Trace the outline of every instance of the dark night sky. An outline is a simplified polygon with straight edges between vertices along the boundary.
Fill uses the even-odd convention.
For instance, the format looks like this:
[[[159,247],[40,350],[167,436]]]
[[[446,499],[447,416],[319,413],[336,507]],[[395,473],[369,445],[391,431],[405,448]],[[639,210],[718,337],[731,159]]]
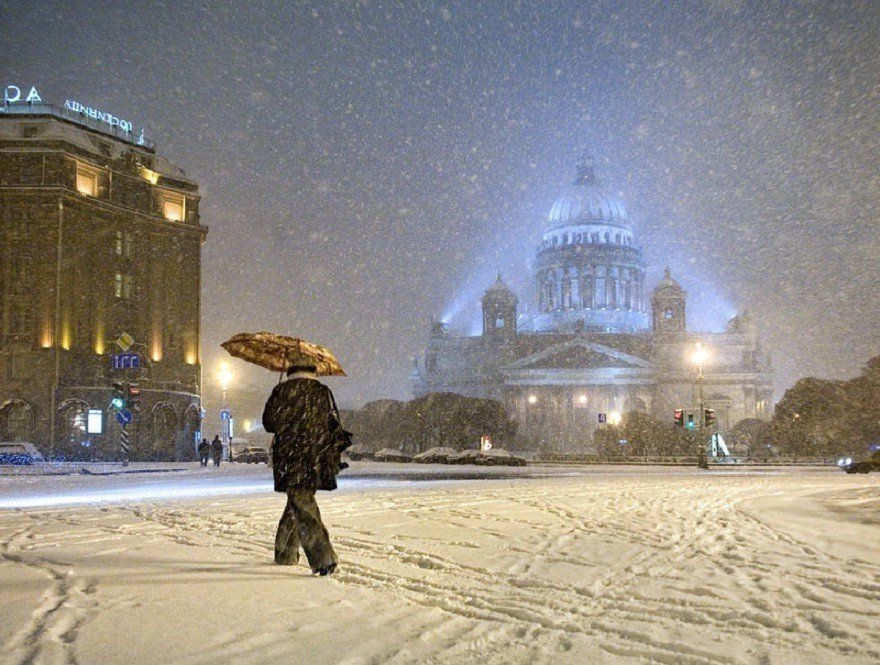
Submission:
[[[36,85],[47,103],[73,98],[129,119],[201,185],[203,222],[211,228],[203,254],[203,356],[207,384],[223,353],[217,345],[236,331],[266,329],[299,335],[333,347],[351,375],[331,383],[345,405],[387,396],[407,398],[410,359],[424,344],[430,318],[470,297],[457,321],[464,325],[498,268],[525,299],[531,295],[529,264],[547,211],[572,178],[575,160],[588,147],[603,160],[602,177],[626,202],[644,244],[652,284],[667,263],[692,295],[691,326],[716,329],[734,309],[752,309],[773,353],[780,390],[802,375],[847,377],[880,351],[880,257],[878,128],[880,124],[880,4],[873,2],[464,2],[45,2],[0,0],[0,82]],[[235,364],[240,379],[272,384],[273,376]]]

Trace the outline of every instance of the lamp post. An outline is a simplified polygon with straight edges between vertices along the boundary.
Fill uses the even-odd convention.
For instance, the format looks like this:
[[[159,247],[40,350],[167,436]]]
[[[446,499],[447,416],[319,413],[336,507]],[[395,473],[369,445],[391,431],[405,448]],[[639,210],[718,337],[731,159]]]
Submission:
[[[228,389],[233,377],[232,372],[227,363],[221,365],[217,376],[221,386],[222,397],[221,400],[221,410],[228,410],[227,395]],[[231,461],[232,457],[229,433],[229,422],[221,420],[221,437],[224,449],[226,452],[226,459]]]
[[[696,341],[695,348],[692,357],[692,361],[697,365],[698,371],[697,379],[698,391],[699,425],[697,437],[698,444],[697,449],[698,465],[702,468],[707,468],[707,463],[705,456],[704,434],[705,422],[705,410],[703,392],[703,385],[704,381],[703,368],[704,363],[708,360],[709,354],[708,350],[703,346],[702,342]]]

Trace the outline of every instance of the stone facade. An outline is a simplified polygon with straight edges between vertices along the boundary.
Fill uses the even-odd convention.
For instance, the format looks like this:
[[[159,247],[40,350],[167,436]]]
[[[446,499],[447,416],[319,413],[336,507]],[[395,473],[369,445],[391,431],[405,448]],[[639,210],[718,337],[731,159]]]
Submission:
[[[746,312],[729,320],[724,333],[694,333],[686,326],[686,294],[668,271],[649,297],[645,296],[642,254],[622,203],[601,191],[589,157],[580,167],[573,191],[554,203],[535,263],[537,315],[517,325],[518,298],[499,278],[483,297],[483,334],[476,336],[453,335],[442,323],[434,323],[424,356],[416,360],[411,378],[415,396],[442,391],[499,399],[517,420],[521,445],[561,451],[590,452],[601,413],[610,423],[628,411],[644,411],[671,422],[674,408],[699,415],[699,382],[702,386],[704,408],[715,409],[721,431],[746,418],[768,418],[772,408],[772,370],[768,352],[761,347],[754,321]],[[692,357],[698,341],[709,352],[700,379]]]
[[[208,229],[200,224],[198,186],[180,170],[156,154],[155,148],[126,136],[114,135],[51,105],[32,105],[24,115],[7,108],[0,115],[0,411],[0,440],[30,440],[46,454],[111,459],[118,457],[118,425],[109,407],[113,381],[136,381],[141,389],[140,410],[131,426],[133,459],[188,458],[199,426],[200,363],[199,359],[200,253]],[[135,340],[130,350],[140,355],[140,370],[112,370],[109,354],[120,351],[113,342],[125,331]],[[104,433],[92,436],[85,431],[88,410],[101,409]]]

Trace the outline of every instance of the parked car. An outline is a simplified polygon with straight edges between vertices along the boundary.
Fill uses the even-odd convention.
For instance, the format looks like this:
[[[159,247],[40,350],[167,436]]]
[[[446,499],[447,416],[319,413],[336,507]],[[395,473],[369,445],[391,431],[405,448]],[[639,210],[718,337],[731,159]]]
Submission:
[[[29,465],[45,461],[43,456],[32,443],[26,442],[0,442],[0,465]]]
[[[488,451],[472,450],[467,450],[457,454],[449,456],[449,463],[454,464],[472,464],[480,466],[524,466],[528,463],[524,458],[510,454],[508,451],[501,449],[493,449]]]
[[[449,463],[449,458],[458,454],[458,451],[449,447],[433,447],[421,453],[417,454],[413,457],[413,462],[433,464],[445,464]]]
[[[412,460],[412,456],[398,450],[390,448],[385,448],[375,453],[374,458],[375,461],[384,462],[409,462]]]
[[[352,461],[367,460],[373,459],[374,453],[363,444],[355,444],[342,453]]]
[[[268,464],[269,456],[267,449],[259,446],[248,446],[234,454],[233,461],[241,463],[258,463]]]
[[[880,471],[880,450],[876,450],[867,457],[859,458],[846,457],[838,459],[837,465],[848,474],[859,473],[866,474],[872,471]]]

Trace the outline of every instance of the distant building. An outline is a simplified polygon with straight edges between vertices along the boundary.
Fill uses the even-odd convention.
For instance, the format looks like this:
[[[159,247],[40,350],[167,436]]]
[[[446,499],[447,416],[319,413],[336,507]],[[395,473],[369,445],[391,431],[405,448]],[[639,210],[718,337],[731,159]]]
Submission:
[[[34,441],[45,454],[111,459],[119,456],[118,424],[109,404],[114,380],[138,382],[141,406],[130,427],[133,459],[166,459],[189,456],[200,424],[200,250],[208,229],[200,224],[198,185],[165,159],[142,136],[131,133],[130,123],[69,101],[64,108],[44,104],[6,101],[0,109],[0,440]],[[129,351],[139,355],[140,369],[112,369],[110,355],[122,351],[115,341],[126,332],[133,341]]]
[[[731,319],[724,333],[697,333],[686,330],[686,294],[667,269],[663,279],[648,295],[642,253],[623,203],[601,190],[591,157],[580,163],[573,189],[554,203],[536,255],[535,271],[537,315],[525,320],[518,319],[519,298],[498,278],[482,297],[483,325],[481,336],[463,336],[450,333],[442,323],[434,323],[424,356],[416,361],[411,378],[415,396],[442,391],[499,399],[518,422],[520,443],[558,450],[589,451],[600,420],[612,422],[626,412],[643,410],[672,423],[674,409],[681,408],[698,418],[697,366],[691,361],[697,341],[702,343],[710,355],[703,369],[704,407],[715,409],[719,425],[724,429],[745,418],[768,418],[772,400],[772,371],[769,354],[760,344],[753,319],[745,312]]]

